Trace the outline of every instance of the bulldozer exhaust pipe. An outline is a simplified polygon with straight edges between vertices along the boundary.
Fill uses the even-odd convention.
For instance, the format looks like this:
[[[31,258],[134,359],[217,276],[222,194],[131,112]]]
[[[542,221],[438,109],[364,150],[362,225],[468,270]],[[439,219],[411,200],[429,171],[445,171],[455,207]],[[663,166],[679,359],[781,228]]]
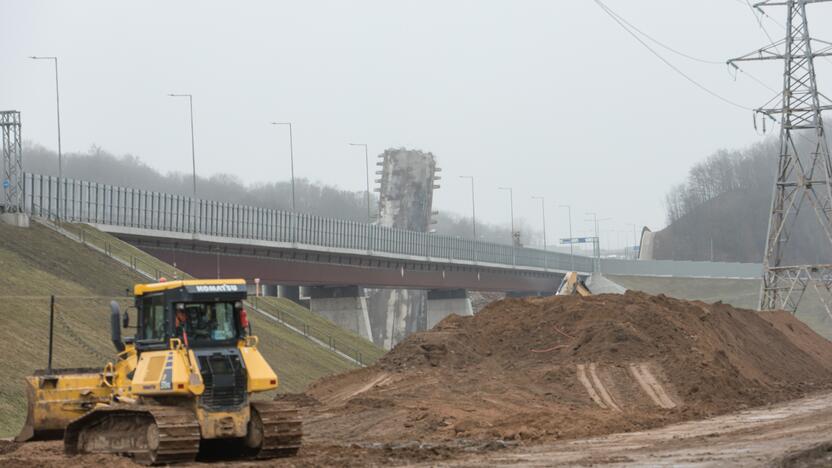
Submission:
[[[110,306],[111,312],[110,316],[111,326],[111,338],[116,350],[120,353],[126,349],[121,337],[121,314],[119,304],[115,301],[111,301]]]

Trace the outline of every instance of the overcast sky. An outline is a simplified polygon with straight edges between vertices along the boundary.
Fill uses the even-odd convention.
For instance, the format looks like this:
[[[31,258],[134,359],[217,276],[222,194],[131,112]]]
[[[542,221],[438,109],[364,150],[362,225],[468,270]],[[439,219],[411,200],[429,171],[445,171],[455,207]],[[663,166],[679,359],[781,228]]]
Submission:
[[[477,217],[487,222],[509,222],[508,196],[496,187],[513,186],[516,216],[539,226],[540,208],[533,195],[545,196],[550,237],[566,234],[566,213],[558,204],[572,204],[575,233],[586,233],[585,212],[598,212],[604,231],[633,231],[628,222],[660,229],[665,224],[663,198],[669,187],[683,180],[690,166],[718,149],[744,147],[763,137],[753,129],[751,112],[727,105],[690,84],[623,31],[592,1],[415,1],[121,2],[0,0],[0,108],[22,111],[24,139],[56,149],[53,69],[49,62],[26,59],[31,55],[59,55],[63,151],[84,151],[94,144],[117,154],[132,154],[158,169],[191,172],[187,101],[168,97],[168,93],[194,94],[197,170],[202,176],[227,171],[250,183],[289,178],[287,130],[268,125],[273,120],[294,122],[296,175],[357,191],[364,189],[364,154],[348,142],[368,142],[372,157],[388,147],[402,146],[434,152],[444,175],[434,199],[437,210],[470,213],[470,187],[460,175],[476,176]],[[707,60],[720,61],[754,50],[768,42],[744,0],[606,0],[606,4],[639,28],[672,47]],[[665,57],[708,88],[749,108],[765,103],[774,93],[740,74],[735,80],[724,65],[696,63],[658,48]],[[814,36],[832,40],[832,4],[809,6]],[[780,88],[781,65],[749,64],[746,69],[773,88]],[[818,64],[821,84],[832,83],[830,61]],[[783,37],[782,28],[766,18],[762,22],[775,38]],[[771,15],[782,22],[783,11],[772,8]]]

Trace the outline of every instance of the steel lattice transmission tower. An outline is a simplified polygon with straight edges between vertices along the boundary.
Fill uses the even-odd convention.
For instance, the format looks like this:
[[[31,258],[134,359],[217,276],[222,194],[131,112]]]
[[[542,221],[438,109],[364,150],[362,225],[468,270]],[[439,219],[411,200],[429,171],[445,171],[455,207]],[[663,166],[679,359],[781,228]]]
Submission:
[[[2,132],[2,181],[1,179],[3,198],[0,202],[0,211],[11,212],[21,212],[23,208],[23,180],[21,130],[20,115],[19,111],[0,111],[0,132]]]
[[[781,127],[778,164],[765,248],[763,281],[760,298],[761,310],[782,309],[795,312],[807,287],[812,286],[819,294],[821,300],[831,317],[832,279],[832,264],[801,264],[790,257],[788,247],[802,208],[814,211],[814,216],[806,212],[800,219],[801,223],[817,219],[818,225],[812,233],[825,239],[832,250],[832,163],[821,116],[822,111],[832,109],[832,102],[817,89],[814,58],[832,55],[832,43],[810,38],[806,4],[827,2],[832,0],[768,0],[755,4],[755,8],[782,6],[787,10],[786,38],[747,55],[729,61],[729,63],[748,61],[784,60],[784,76],[783,91],[756,112],[776,121],[778,115]]]

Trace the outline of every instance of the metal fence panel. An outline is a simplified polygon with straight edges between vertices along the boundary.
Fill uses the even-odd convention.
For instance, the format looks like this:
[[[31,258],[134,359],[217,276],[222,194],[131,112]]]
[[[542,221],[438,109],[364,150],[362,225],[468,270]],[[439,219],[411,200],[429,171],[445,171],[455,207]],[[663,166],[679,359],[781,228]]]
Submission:
[[[308,247],[349,249],[379,255],[405,255],[420,258],[433,258],[452,261],[464,261],[521,267],[563,269],[572,264],[568,254],[389,228],[346,220],[227,203],[64,178],[60,179],[35,174],[25,174],[26,213],[52,219],[134,228],[278,242]],[[591,271],[592,262],[588,257],[576,256],[574,260],[576,269],[583,272]]]

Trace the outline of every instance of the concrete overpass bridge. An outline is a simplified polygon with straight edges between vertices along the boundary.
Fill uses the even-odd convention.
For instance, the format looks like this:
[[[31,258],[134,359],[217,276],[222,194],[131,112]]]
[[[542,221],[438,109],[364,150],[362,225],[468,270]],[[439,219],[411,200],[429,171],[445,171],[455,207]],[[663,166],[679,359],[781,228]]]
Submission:
[[[424,289],[428,291],[428,325],[451,312],[470,313],[471,307],[466,291],[473,290],[528,294],[551,294],[556,290],[564,273],[573,270],[590,274],[594,262],[589,257],[389,228],[352,221],[215,201],[71,179],[25,174],[23,188],[24,211],[30,215],[67,222],[85,223],[112,234],[195,276],[259,278],[263,285],[282,285],[290,297],[298,292],[288,286],[309,286],[310,306],[314,310],[365,335],[368,329],[366,301],[362,301],[362,288]]]

